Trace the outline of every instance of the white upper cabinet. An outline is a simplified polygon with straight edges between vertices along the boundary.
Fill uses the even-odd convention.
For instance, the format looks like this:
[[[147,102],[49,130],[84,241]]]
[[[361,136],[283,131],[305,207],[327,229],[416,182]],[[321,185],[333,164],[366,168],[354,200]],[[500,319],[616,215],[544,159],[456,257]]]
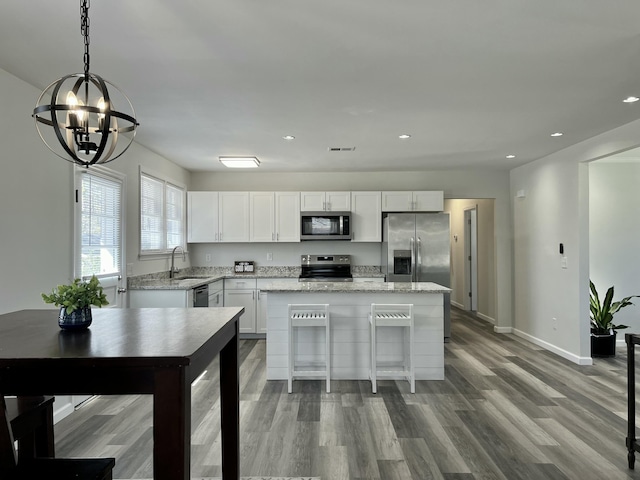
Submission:
[[[351,192],[337,191],[333,191],[331,192],[300,192],[301,211],[351,211]]]
[[[299,192],[250,192],[250,242],[300,242],[300,197]]]
[[[217,242],[219,233],[218,226],[218,192],[197,191],[199,192],[187,192],[187,199],[188,217],[187,221],[188,227],[187,241],[190,243],[202,243]]]
[[[188,243],[245,242],[249,241],[249,192],[188,192]]]
[[[413,191],[414,207],[414,211],[422,211],[439,212],[443,211],[444,205],[444,191]]]
[[[249,192],[219,192],[219,242],[249,242]]]
[[[382,212],[402,212],[411,211],[438,212],[442,211],[444,206],[444,191],[388,191],[382,193]]]
[[[275,241],[275,197],[274,192],[250,192],[250,242],[271,242]]]
[[[357,192],[351,192],[351,218],[352,242],[382,242],[382,227],[381,192],[369,191],[359,191]]]
[[[300,242],[300,197],[299,192],[275,192],[276,216],[276,241],[281,242]]]

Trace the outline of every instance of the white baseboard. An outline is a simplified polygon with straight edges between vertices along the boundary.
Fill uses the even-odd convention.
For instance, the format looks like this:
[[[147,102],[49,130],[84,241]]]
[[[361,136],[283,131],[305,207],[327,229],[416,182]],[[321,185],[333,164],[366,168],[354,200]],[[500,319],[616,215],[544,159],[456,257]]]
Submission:
[[[514,334],[529,341],[534,344],[552,352],[568,360],[579,365],[592,365],[593,361],[591,357],[581,357],[531,335],[518,329],[513,329]]]
[[[450,301],[451,305],[461,309],[464,310],[464,305],[452,300]]]
[[[496,324],[496,323],[495,319],[484,314],[480,312],[476,312],[476,315],[480,318],[494,325]],[[498,327],[501,328],[505,328],[503,327]]]
[[[56,397],[56,401],[54,403],[54,424],[58,422],[67,416],[74,412],[74,407],[71,401],[64,403],[59,403],[58,397]]]
[[[513,328],[511,327],[506,327],[494,326],[494,332],[497,333],[506,334],[513,333]]]

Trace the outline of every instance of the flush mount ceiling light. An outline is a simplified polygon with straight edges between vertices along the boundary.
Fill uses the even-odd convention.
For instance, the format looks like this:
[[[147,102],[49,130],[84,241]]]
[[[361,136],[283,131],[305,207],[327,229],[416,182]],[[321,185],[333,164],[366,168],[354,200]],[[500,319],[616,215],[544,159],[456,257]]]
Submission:
[[[43,141],[51,151],[65,160],[87,167],[91,165],[105,163],[116,159],[126,151],[132,142],[138,125],[131,102],[116,86],[99,76],[89,72],[89,1],[81,0],[81,32],[84,38],[84,73],[76,73],[65,76],[49,85],[41,94],[33,111],[37,131]],[[129,108],[129,112],[125,113],[115,110],[115,104]]]
[[[549,135],[552,137],[559,137],[563,136],[563,133],[561,132],[556,132]]]
[[[622,101],[625,103],[634,103],[640,100],[640,97],[634,96],[629,96]]]
[[[294,140],[295,138],[295,136],[291,135],[287,135],[283,136],[283,139],[286,140],[291,141],[289,140]]]
[[[401,134],[400,136],[399,134],[399,139],[406,139],[411,138],[411,135],[407,134]]]
[[[516,155],[510,154],[505,156],[507,157],[505,158],[509,159],[512,159],[516,157]]]
[[[256,168],[260,166],[260,161],[255,157],[226,157],[222,156],[218,158],[222,164],[229,168]]]

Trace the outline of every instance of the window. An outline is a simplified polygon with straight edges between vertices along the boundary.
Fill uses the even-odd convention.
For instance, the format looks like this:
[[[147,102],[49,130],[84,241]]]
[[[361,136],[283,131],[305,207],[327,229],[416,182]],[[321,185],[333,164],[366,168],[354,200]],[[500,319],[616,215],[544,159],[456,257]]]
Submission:
[[[185,231],[185,189],[140,171],[140,254],[167,253],[176,246],[184,247]]]
[[[77,201],[80,205],[78,228],[80,248],[76,250],[78,258],[76,264],[76,276],[87,277],[92,275],[101,276],[117,275],[121,273],[122,257],[122,220],[123,184],[122,180],[109,175],[99,174],[95,169],[91,172],[83,171],[80,175],[79,189]]]

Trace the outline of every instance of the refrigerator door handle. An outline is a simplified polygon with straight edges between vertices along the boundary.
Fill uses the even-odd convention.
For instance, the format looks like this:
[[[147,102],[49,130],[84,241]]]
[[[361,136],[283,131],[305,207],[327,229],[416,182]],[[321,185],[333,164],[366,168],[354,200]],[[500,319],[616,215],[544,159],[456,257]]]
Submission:
[[[416,272],[415,276],[416,282],[420,280],[420,276],[422,264],[421,255],[421,238],[417,237],[416,255],[417,259]]]
[[[416,276],[415,269],[416,265],[415,260],[415,242],[414,237],[411,237],[410,240],[411,262],[411,281],[415,281],[415,274]]]

